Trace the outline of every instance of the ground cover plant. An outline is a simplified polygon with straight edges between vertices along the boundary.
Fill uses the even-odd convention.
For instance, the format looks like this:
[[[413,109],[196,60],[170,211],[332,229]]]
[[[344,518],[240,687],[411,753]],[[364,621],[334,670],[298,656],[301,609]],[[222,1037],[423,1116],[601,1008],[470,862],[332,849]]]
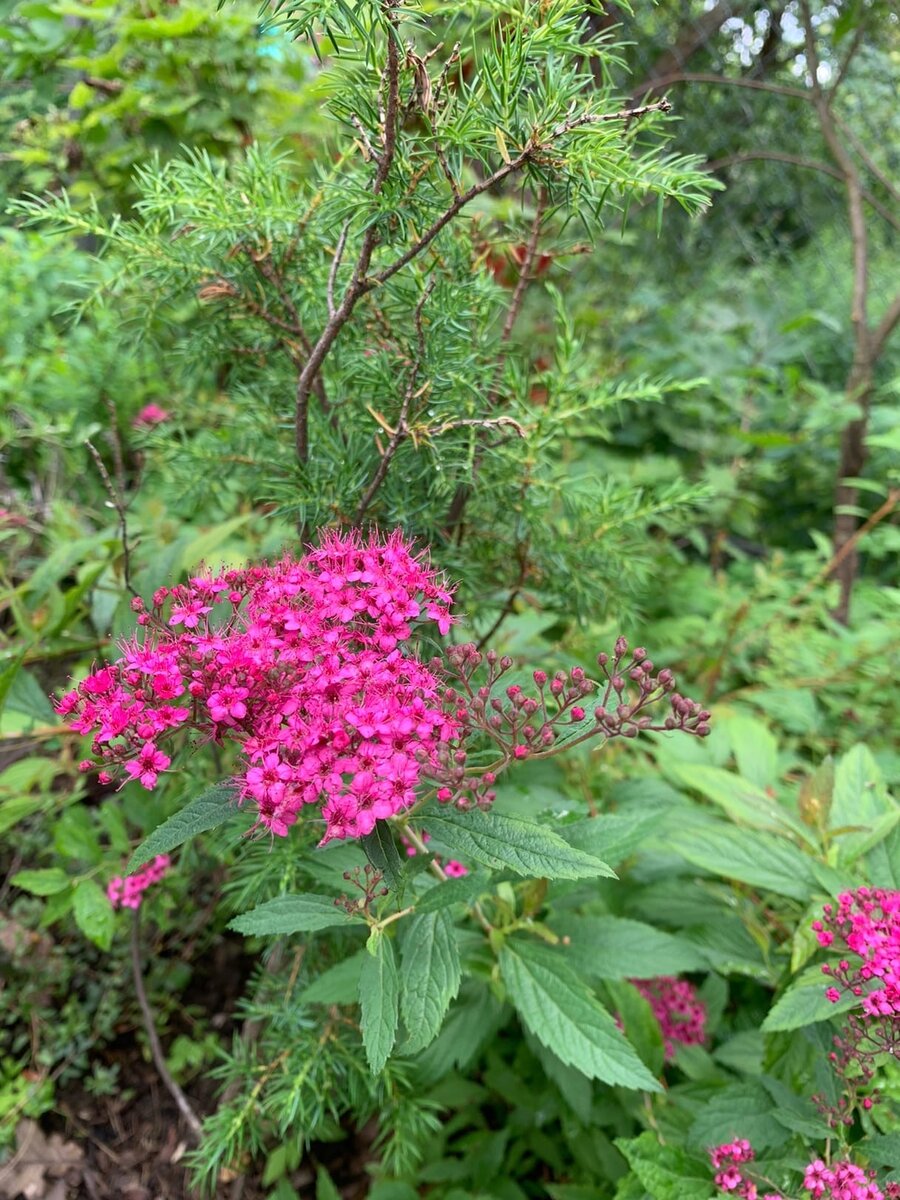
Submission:
[[[491,4],[297,1],[260,12],[242,5],[19,5],[0,30],[8,55],[5,255],[0,706],[0,1196],[464,1197],[639,1200],[900,1196],[900,844],[897,617],[894,302],[877,305],[892,249],[881,225],[859,230],[857,196],[883,221],[890,164],[863,146],[871,90],[896,48],[897,24],[878,4],[760,9],[738,29],[712,8],[602,11],[568,0]],[[768,246],[736,273],[734,248],[717,235],[733,193],[717,189],[703,137],[738,137],[731,99],[714,131],[662,91],[669,40],[688,56],[692,21],[717,34],[725,71],[759,41],[756,83],[810,92],[805,148],[843,136],[858,159],[834,167],[849,189],[851,229],[820,207],[821,241],[797,249],[745,179],[733,195],[746,246]],[[810,300],[825,244],[844,254],[846,292]],[[844,474],[848,437],[858,451],[869,479]],[[868,329],[865,394],[851,380]],[[662,55],[644,79],[639,54]],[[860,238],[872,273],[859,281]]]

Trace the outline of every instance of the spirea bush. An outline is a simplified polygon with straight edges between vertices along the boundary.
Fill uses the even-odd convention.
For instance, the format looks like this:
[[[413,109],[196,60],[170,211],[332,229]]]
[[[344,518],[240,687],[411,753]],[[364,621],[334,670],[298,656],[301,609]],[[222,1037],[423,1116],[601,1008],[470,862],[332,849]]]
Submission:
[[[123,338],[137,330],[179,364],[180,394],[145,396],[90,454],[116,525],[60,552],[54,630],[81,622],[80,669],[56,701],[73,801],[42,845],[60,860],[12,876],[50,927],[68,920],[113,960],[129,920],[132,974],[154,1061],[197,1144],[191,1159],[198,1184],[223,1186],[264,1160],[263,1186],[294,1200],[302,1156],[315,1156],[318,1195],[332,1196],[323,1146],[356,1137],[374,1197],[663,1200],[820,1196],[875,1200],[896,1195],[897,1001],[900,826],[880,761],[862,745],[814,768],[745,704],[691,699],[640,642],[640,594],[666,587],[666,537],[704,496],[676,481],[648,490],[598,472],[592,450],[619,400],[668,401],[676,391],[667,379],[618,379],[575,330],[562,292],[566,259],[635,207],[675,202],[699,214],[710,190],[696,156],[667,152],[669,100],[640,104],[614,94],[608,77],[616,46],[575,0],[491,4],[298,1],[272,18],[310,46],[310,86],[327,99],[328,124],[296,157],[256,144],[229,168],[199,154],[140,168],[136,216],[110,222],[63,197],[16,206],[27,219],[98,240],[113,267],[102,275]],[[210,1055],[217,1096],[198,1116],[159,1044],[142,984],[143,927],[184,954],[183,911],[251,963],[233,1039]],[[681,649],[713,695],[730,634]],[[29,604],[43,601],[50,568],[21,590]],[[218,392],[207,404],[190,382],[215,376]],[[159,508],[182,531],[160,536]]]

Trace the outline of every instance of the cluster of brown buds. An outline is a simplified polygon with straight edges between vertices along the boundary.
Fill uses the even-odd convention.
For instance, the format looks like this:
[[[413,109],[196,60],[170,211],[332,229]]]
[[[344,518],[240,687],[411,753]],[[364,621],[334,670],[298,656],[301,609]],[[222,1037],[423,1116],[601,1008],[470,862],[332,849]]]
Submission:
[[[674,674],[666,668],[654,673],[654,665],[641,646],[630,653],[627,640],[619,636],[611,656],[602,652],[596,659],[603,678],[593,681],[579,665],[551,676],[543,670],[534,670],[530,683],[502,682],[514,666],[512,658],[489,651],[483,654],[472,643],[452,647],[447,653],[447,671],[456,684],[446,690],[443,704],[460,729],[458,740],[439,751],[439,764],[434,776],[438,783],[437,798],[461,808],[488,808],[495,797],[493,786],[498,775],[516,760],[549,758],[591,738],[635,737],[643,730],[680,731],[704,738],[709,732],[709,711],[677,692]],[[469,744],[480,735],[500,751],[500,756],[486,763],[482,750],[477,755],[477,766],[471,766]],[[667,696],[669,707],[665,717],[649,712]],[[594,705],[589,700],[600,693],[602,703]]]
[[[363,867],[356,867],[343,873],[343,879],[354,887],[361,893],[361,897],[344,894],[334,900],[335,907],[340,908],[355,916],[362,911],[369,912],[377,899],[387,895],[389,888],[382,886],[383,874],[368,863]]]

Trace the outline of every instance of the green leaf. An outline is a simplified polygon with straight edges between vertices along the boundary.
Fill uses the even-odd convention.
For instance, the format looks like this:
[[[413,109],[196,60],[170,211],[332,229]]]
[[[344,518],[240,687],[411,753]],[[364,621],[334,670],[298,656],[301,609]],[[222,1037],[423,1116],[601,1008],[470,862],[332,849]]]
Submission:
[[[571,939],[570,952],[581,973],[591,978],[618,980],[631,978],[648,979],[656,976],[708,969],[708,960],[689,942],[639,921],[611,916],[571,916],[552,923],[555,929]]]
[[[68,888],[72,881],[71,877],[60,868],[47,868],[49,869],[27,870],[21,871],[12,877],[11,883],[15,886],[36,896],[47,896],[55,894]]]
[[[685,787],[698,792],[719,806],[735,821],[760,829],[791,831],[809,842],[811,838],[810,832],[796,816],[785,809],[762,788],[751,782],[719,767],[696,764],[675,763],[668,766],[668,772]]]
[[[403,866],[396,844],[392,828],[386,820],[377,820],[371,833],[359,839],[368,860],[382,875],[388,886],[395,890],[399,888],[402,880]]]
[[[654,1015],[649,1002],[631,982],[607,980],[603,984],[608,1006],[622,1024],[626,1036],[650,1071],[657,1077],[662,1073],[665,1059],[665,1050],[660,1023]]]
[[[850,995],[835,1003],[830,1002],[824,994],[830,982],[817,968],[813,968],[813,979],[806,973],[785,991],[770,1010],[761,1027],[764,1032],[788,1031],[826,1020],[859,1005],[859,998]]]
[[[401,947],[401,1010],[408,1033],[408,1041],[403,1049],[413,1052],[423,1049],[437,1036],[450,1003],[457,995],[461,980],[461,970],[453,923],[447,911],[416,915],[403,925]]]
[[[763,722],[742,713],[716,719],[717,728],[724,730],[730,740],[739,776],[751,784],[763,789],[775,784],[778,778],[777,765],[777,740]]]
[[[832,802],[829,818],[829,828],[839,841],[843,857],[865,844],[867,838],[879,821],[895,811],[896,806],[887,793],[880,768],[868,748],[862,745],[856,745],[840,759],[836,766]]]
[[[19,655],[6,664],[0,671],[0,713],[2,713],[10,691],[25,657],[25,651],[22,651]]]
[[[587,985],[565,962],[564,953],[528,941],[515,939],[506,942],[499,953],[500,970],[510,998],[527,1029],[563,1062],[576,1068],[589,1077],[635,1089],[661,1091],[660,1085],[643,1064],[634,1050]]]
[[[667,837],[668,846],[691,863],[721,877],[736,880],[802,901],[808,901],[817,884],[810,860],[790,843],[769,834],[710,823],[701,827],[675,828]]]
[[[774,1102],[772,1115],[787,1129],[818,1141],[827,1139],[833,1132],[807,1096],[799,1096],[783,1083],[773,1077],[765,1075],[761,1081]]]
[[[33,674],[23,667],[19,667],[9,685],[5,698],[5,706],[11,711],[22,714],[43,725],[54,725],[58,719],[47,695]]]
[[[352,1004],[357,1002],[360,975],[365,960],[369,955],[363,950],[336,964],[320,974],[296,996],[296,1003]]]
[[[237,810],[235,803],[236,792],[233,784],[229,782],[215,785],[203,793],[153,831],[134,852],[127,866],[127,872],[131,873],[157,856],[179,846],[197,834],[217,827],[227,821]]]
[[[671,1144],[661,1145],[654,1133],[648,1131],[633,1139],[615,1139],[614,1144],[624,1156],[652,1200],[710,1200],[714,1192],[708,1161],[691,1158],[684,1150]]]
[[[463,877],[437,882],[415,900],[415,909],[417,914],[436,912],[458,903],[468,905],[490,890],[489,886],[484,875],[473,874]]]
[[[299,932],[310,932],[347,924],[350,917],[345,910],[336,907],[334,898],[312,894],[297,894],[280,896],[234,918],[228,927],[246,935],[284,935]]]
[[[772,1099],[760,1082],[751,1081],[729,1085],[715,1092],[693,1123],[688,1136],[690,1145],[701,1151],[710,1146],[717,1145],[735,1136],[736,1132],[750,1141],[755,1148],[779,1147],[789,1139],[789,1132],[776,1118]]]
[[[495,869],[509,869],[522,876],[568,879],[590,878],[600,876],[615,877],[615,873],[603,862],[591,855],[574,847],[549,828],[532,822],[491,812],[459,812],[448,809],[429,812],[427,819],[428,830],[447,847],[465,859],[473,860]]]
[[[601,814],[593,818],[587,818],[561,828],[560,833],[570,845],[600,859],[615,868],[637,850],[658,820],[658,811],[649,810],[624,813]]]
[[[316,1186],[316,1200],[342,1200],[341,1194],[338,1190],[327,1170],[324,1166],[319,1165],[317,1169]]]
[[[381,1072],[394,1045],[399,1017],[399,977],[393,943],[389,937],[381,936],[377,941],[374,954],[366,954],[359,981],[359,997],[361,1008],[361,1029],[366,1056],[372,1073],[377,1075]]]
[[[109,950],[115,926],[115,914],[105,893],[95,881],[88,879],[77,884],[74,893],[73,911],[76,923],[85,936],[103,950]]]

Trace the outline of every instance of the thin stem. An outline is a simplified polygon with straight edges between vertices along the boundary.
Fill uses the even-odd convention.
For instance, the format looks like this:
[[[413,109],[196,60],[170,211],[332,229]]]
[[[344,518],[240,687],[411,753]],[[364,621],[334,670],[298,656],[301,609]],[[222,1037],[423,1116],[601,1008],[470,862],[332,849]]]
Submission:
[[[110,500],[112,506],[117,513],[123,554],[123,577],[126,588],[134,598],[139,596],[132,584],[130,566],[130,552],[128,536],[127,513],[124,500],[124,496],[120,494],[112,480],[100,454],[89,438],[85,440],[85,444],[94,461]]]
[[[154,1063],[164,1085],[169,1092],[190,1130],[195,1141],[199,1143],[202,1136],[202,1125],[184,1093],[169,1071],[156,1029],[154,1014],[148,1000],[144,986],[142,972],[140,938],[140,907],[134,911],[131,935],[131,962],[134,985]]]
[[[416,385],[425,355],[425,339],[422,321],[423,308],[435,286],[436,281],[433,277],[426,286],[414,312],[414,322],[417,338],[417,350],[416,357],[411,367],[409,380],[406,387],[396,427],[368,487],[361,500],[354,519],[354,524],[360,524],[375,495],[386,477],[392,461],[401,443],[409,435],[408,418],[410,406],[413,400],[418,398],[429,385],[417,389]]]

